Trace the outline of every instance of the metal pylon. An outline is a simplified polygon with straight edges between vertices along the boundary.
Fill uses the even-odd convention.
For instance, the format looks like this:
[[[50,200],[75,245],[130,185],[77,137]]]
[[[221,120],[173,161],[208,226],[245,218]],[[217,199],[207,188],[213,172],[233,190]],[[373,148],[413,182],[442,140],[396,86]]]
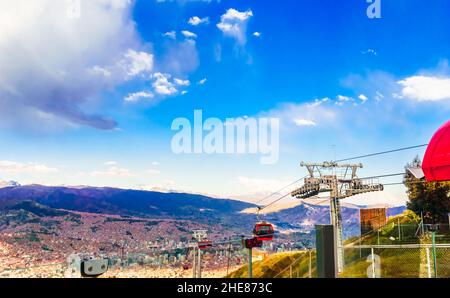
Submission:
[[[306,167],[309,173],[309,177],[305,178],[305,182],[303,186],[291,192],[291,196],[301,199],[316,197],[321,193],[327,192],[330,193],[330,220],[335,229],[335,248],[337,268],[339,273],[343,271],[344,267],[343,232],[341,208],[340,205],[340,199],[363,193],[383,190],[383,185],[378,183],[374,183],[370,181],[364,181],[358,178],[356,173],[358,169],[364,166],[361,164],[339,164],[335,162],[313,163],[306,163],[302,162],[300,165]],[[340,173],[335,170],[342,170]]]
[[[344,268],[344,260],[343,239],[342,218],[341,211],[340,202],[338,198],[330,198],[330,220],[332,224],[335,228],[335,235],[336,239],[335,241],[337,257],[337,262],[338,272],[341,273]]]

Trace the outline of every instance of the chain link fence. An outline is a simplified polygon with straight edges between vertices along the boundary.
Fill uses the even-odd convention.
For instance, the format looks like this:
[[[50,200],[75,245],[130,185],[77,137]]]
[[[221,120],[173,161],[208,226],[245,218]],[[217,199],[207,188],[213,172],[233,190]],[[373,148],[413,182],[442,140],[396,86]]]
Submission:
[[[436,237],[435,239],[436,243],[450,243],[450,226],[446,224],[433,225],[429,224],[405,224],[392,222],[387,224],[379,229],[371,231],[358,237],[352,238],[346,241],[346,244],[351,243],[355,245],[392,245],[415,244],[420,244],[424,236],[429,235],[432,231],[436,231]]]
[[[290,264],[273,276],[275,278],[313,278],[317,277],[316,272],[316,254],[315,250],[306,250],[301,256],[296,259]]]
[[[345,263],[344,271],[340,275],[340,277],[349,278],[433,278],[450,278],[450,245],[446,244],[437,244],[434,246],[430,244],[410,244],[408,245],[372,245],[350,246],[344,247]]]

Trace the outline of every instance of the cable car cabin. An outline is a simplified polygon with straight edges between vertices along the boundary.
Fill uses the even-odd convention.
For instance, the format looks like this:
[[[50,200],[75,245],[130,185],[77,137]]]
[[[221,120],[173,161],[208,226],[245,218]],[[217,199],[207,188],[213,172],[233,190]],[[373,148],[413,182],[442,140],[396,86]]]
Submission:
[[[198,247],[200,250],[204,250],[212,247],[212,241],[210,240],[205,240],[198,242]]]
[[[248,249],[257,248],[261,248],[263,244],[263,241],[258,239],[259,238],[252,238],[250,239],[245,239],[244,242],[244,247]]]
[[[258,240],[263,241],[269,241],[273,240],[274,234],[274,228],[272,224],[265,222],[261,222],[256,224],[254,228],[253,233]]]

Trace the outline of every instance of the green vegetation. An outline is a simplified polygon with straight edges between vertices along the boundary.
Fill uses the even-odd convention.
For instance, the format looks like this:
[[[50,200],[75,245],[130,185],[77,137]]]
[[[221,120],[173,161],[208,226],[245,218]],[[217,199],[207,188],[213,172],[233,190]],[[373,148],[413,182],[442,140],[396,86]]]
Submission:
[[[407,188],[407,192],[409,200],[407,204],[408,209],[412,210],[417,214],[423,214],[424,221],[431,224],[440,223],[448,223],[448,214],[450,211],[450,182],[426,182],[425,179],[418,179],[406,170],[405,181],[405,185]],[[421,167],[421,161],[418,156],[406,167]]]
[[[11,207],[9,207],[9,210],[24,210],[34,214],[35,215],[39,217],[44,217],[49,216],[53,217],[60,216],[64,216],[70,213],[66,211],[63,211],[51,208],[32,201],[23,201]]]
[[[135,219],[131,219],[128,217],[122,216],[122,218],[117,218],[107,217],[104,222],[104,223],[113,222],[126,222],[130,224],[135,223],[139,223],[144,222],[142,223],[147,223],[147,220]]]
[[[73,222],[73,226],[78,226],[82,225],[81,216],[82,215],[74,213],[70,213],[63,219],[66,221]]]
[[[420,218],[413,212],[407,209],[404,213],[393,217],[390,217],[385,226],[384,226],[377,230],[372,231],[360,237],[352,237],[343,243],[347,245],[352,243],[355,245],[379,245],[402,244],[418,244],[420,241],[419,234],[420,236]]]
[[[273,254],[268,256],[262,260],[253,262],[253,277],[256,278],[274,278],[272,277],[285,278],[290,277],[292,273],[292,277],[307,278],[309,275],[309,255],[307,251],[297,251],[293,252],[286,252]],[[229,278],[243,278],[247,277],[248,271],[248,265],[245,265],[237,270],[229,274]],[[315,253],[312,251],[312,277],[316,277],[315,258]],[[292,271],[288,267],[292,264]]]
[[[52,252],[54,251],[46,245],[44,245],[41,247],[43,251],[47,251]]]
[[[162,222],[160,221],[147,221],[145,225],[148,226],[155,226],[159,224],[160,223]]]
[[[360,245],[389,245],[430,243],[428,238],[419,238],[420,218],[413,212],[408,210],[401,214],[390,218],[385,226],[360,238],[354,237],[345,241],[345,270],[339,277],[350,278],[367,278],[371,260],[367,260],[371,254],[371,249],[354,247]],[[408,278],[427,277],[426,258],[426,248],[412,248],[407,246],[399,248],[375,248],[374,253],[380,257],[380,276],[392,278]],[[255,278],[266,278],[279,277],[286,278],[293,277],[305,278],[309,277],[309,255],[307,251],[297,251],[273,254],[260,261],[253,262],[253,274]],[[450,277],[450,248],[437,248],[436,253],[438,277]],[[228,275],[233,278],[243,278],[247,277],[248,266],[245,265]],[[312,277],[316,277],[316,266],[315,251],[311,253]],[[450,235],[441,234],[436,237],[438,242],[449,243]],[[398,225],[400,223],[400,240]]]
[[[36,232],[33,231],[27,234],[23,237],[17,237],[16,236],[15,241],[19,242],[23,241],[26,242],[41,242],[41,241],[37,235]]]
[[[350,239],[346,241],[345,258],[345,269],[340,277],[350,277],[354,278],[363,277],[367,277],[367,270],[371,261],[366,259],[371,255],[371,250],[367,248],[351,248],[352,245],[375,245],[379,244],[384,245],[414,244],[425,243],[430,243],[429,238],[420,238],[420,217],[408,209],[402,214],[390,218],[385,226],[362,237]],[[417,248],[404,247],[400,248],[374,248],[374,254],[380,256],[380,273],[382,277],[399,278],[417,278],[426,276],[426,250],[423,248]],[[444,277],[450,277],[450,249],[438,248],[437,251],[438,276]],[[437,242],[449,243],[450,235],[442,234],[437,236]]]

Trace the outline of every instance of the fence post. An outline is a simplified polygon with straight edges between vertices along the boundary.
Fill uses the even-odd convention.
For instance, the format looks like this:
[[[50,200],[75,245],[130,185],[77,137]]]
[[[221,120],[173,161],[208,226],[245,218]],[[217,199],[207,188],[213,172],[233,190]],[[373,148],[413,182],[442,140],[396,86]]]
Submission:
[[[193,278],[196,278],[197,274],[197,268],[196,259],[196,255],[197,255],[195,247],[193,249]]]
[[[253,277],[252,266],[252,248],[249,248],[248,251],[248,278],[252,278]]]
[[[377,244],[380,245],[380,238],[379,233],[379,229],[377,229]]]
[[[376,277],[375,268],[375,260],[374,249],[372,246],[371,250],[371,254],[372,266],[372,278],[375,278]]]
[[[401,229],[400,222],[400,218],[398,218],[398,231],[399,241],[401,244]]]
[[[430,253],[430,249],[427,245],[426,250],[427,266],[427,270],[428,278],[431,278],[432,277],[431,272],[431,266]]]
[[[200,248],[198,248],[198,261],[197,259],[198,272],[197,277],[200,278],[201,278],[202,272],[202,263],[201,254],[202,252]]]
[[[292,265],[290,265],[290,278],[292,278]]]
[[[309,278],[312,278],[312,257],[311,250],[309,250],[309,269],[308,267],[309,271]]]
[[[362,258],[362,254],[361,243],[361,237],[363,236],[360,236],[359,239],[359,248],[360,260]]]
[[[432,233],[432,249],[433,257],[434,273],[434,277],[436,278],[438,277],[437,270],[436,250],[436,246],[435,239],[436,232],[434,230]]]

